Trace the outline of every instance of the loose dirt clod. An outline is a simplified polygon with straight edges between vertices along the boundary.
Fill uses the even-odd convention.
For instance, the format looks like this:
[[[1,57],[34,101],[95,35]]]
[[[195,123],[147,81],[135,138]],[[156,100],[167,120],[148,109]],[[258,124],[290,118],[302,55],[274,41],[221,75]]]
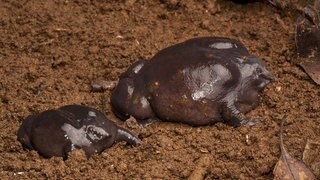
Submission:
[[[280,127],[280,139],[281,157],[279,161],[277,163],[275,167],[273,172],[274,176],[274,179],[284,180],[288,179],[289,180],[301,180],[306,179],[315,180],[316,178],[315,176],[308,168],[304,163],[290,156],[286,149],[284,148],[283,141],[283,125],[285,121],[286,120],[283,120]]]
[[[91,90],[94,92],[103,92],[107,90],[111,90],[117,85],[118,81],[98,81],[100,82],[95,82],[91,84]]]
[[[197,162],[196,168],[197,166],[197,168],[193,170],[193,171],[188,178],[190,180],[195,180],[193,179],[199,180],[204,179],[204,177],[207,172],[207,170],[211,162],[210,157],[207,155],[205,155],[201,157],[200,158]]]

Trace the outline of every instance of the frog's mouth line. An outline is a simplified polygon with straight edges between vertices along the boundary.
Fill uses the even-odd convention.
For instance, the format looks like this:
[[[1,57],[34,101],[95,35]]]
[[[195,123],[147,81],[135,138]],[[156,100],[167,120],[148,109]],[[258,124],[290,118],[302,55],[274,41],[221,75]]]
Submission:
[[[270,81],[271,82],[275,81],[275,77],[273,73],[270,71],[269,70],[265,71],[262,75],[261,73],[260,77]]]

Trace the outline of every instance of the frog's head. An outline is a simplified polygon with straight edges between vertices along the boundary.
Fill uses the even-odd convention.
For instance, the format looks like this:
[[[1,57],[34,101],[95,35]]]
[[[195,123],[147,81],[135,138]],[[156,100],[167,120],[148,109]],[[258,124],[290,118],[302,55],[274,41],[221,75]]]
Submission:
[[[236,59],[240,61],[241,61],[239,67],[241,75],[242,83],[242,87],[246,87],[252,89],[254,89],[258,91],[262,91],[268,84],[274,80],[274,76],[270,67],[268,67],[266,63],[261,59],[256,57],[251,57],[246,60],[239,58]]]

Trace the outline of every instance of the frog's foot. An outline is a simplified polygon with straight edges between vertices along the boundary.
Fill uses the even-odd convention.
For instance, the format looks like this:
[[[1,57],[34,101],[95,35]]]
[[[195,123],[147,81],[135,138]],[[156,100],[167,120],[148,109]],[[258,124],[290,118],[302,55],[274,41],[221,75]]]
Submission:
[[[246,125],[250,127],[253,127],[254,126],[262,120],[259,118],[255,118],[252,120],[247,122]]]
[[[246,124],[248,121],[242,113],[233,105],[225,105],[222,109],[222,114],[221,112],[222,117],[225,121],[228,124],[234,127],[238,127],[242,125],[242,124]]]
[[[155,123],[156,122],[162,121],[160,119],[156,118],[147,118],[149,119],[144,119],[142,120],[138,119],[137,122],[144,127],[147,127]]]
[[[17,135],[18,139],[21,143],[24,149],[29,149],[33,150],[34,149],[30,141],[29,137],[31,133],[31,130],[33,122],[36,117],[37,116],[31,115],[29,115],[23,122],[21,126],[18,131]]]
[[[248,122],[249,121],[245,118],[241,118],[240,116],[234,115],[226,121],[227,123],[228,124],[234,127],[239,127],[243,124],[247,124]]]
[[[120,127],[118,127],[117,132],[117,134],[115,138],[115,142],[125,141],[126,142],[130,144],[131,145],[136,146],[140,145],[141,141],[140,139],[135,136],[127,130]]]
[[[129,118],[131,117],[128,115],[124,115],[121,113],[117,111],[117,109],[112,106],[111,107],[112,111],[116,117],[117,117],[121,120],[124,121],[128,119]]]

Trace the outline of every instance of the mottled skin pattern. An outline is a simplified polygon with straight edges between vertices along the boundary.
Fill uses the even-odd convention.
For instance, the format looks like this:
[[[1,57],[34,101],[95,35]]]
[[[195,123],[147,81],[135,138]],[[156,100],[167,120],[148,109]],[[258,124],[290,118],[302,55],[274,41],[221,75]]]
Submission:
[[[64,106],[58,109],[45,111],[36,116],[28,116],[23,122],[18,132],[18,139],[22,144],[26,148],[38,151],[39,154],[47,158],[54,156],[60,156],[67,160],[67,153],[76,149],[83,149],[89,158],[94,153],[100,153],[111,146],[116,142],[122,141],[126,141],[130,144],[134,145],[138,145],[139,139],[133,136],[131,133],[124,129],[117,126],[114,122],[107,120],[103,113],[95,109],[89,107],[77,105],[67,105],[69,106]]]
[[[137,120],[155,119],[155,118],[166,121],[181,122],[196,126],[206,125],[221,121],[224,121],[233,126],[239,126],[246,120],[242,114],[247,112],[256,107],[259,101],[259,96],[266,85],[271,81],[272,77],[270,71],[264,62],[260,59],[250,54],[244,46],[238,41],[226,38],[210,37],[203,37],[189,40],[179,44],[166,48],[155,55],[150,61],[142,60],[136,62],[125,72],[121,75],[117,86],[111,96],[111,103],[113,108],[113,112],[121,119],[126,119],[130,116],[134,116]]]

